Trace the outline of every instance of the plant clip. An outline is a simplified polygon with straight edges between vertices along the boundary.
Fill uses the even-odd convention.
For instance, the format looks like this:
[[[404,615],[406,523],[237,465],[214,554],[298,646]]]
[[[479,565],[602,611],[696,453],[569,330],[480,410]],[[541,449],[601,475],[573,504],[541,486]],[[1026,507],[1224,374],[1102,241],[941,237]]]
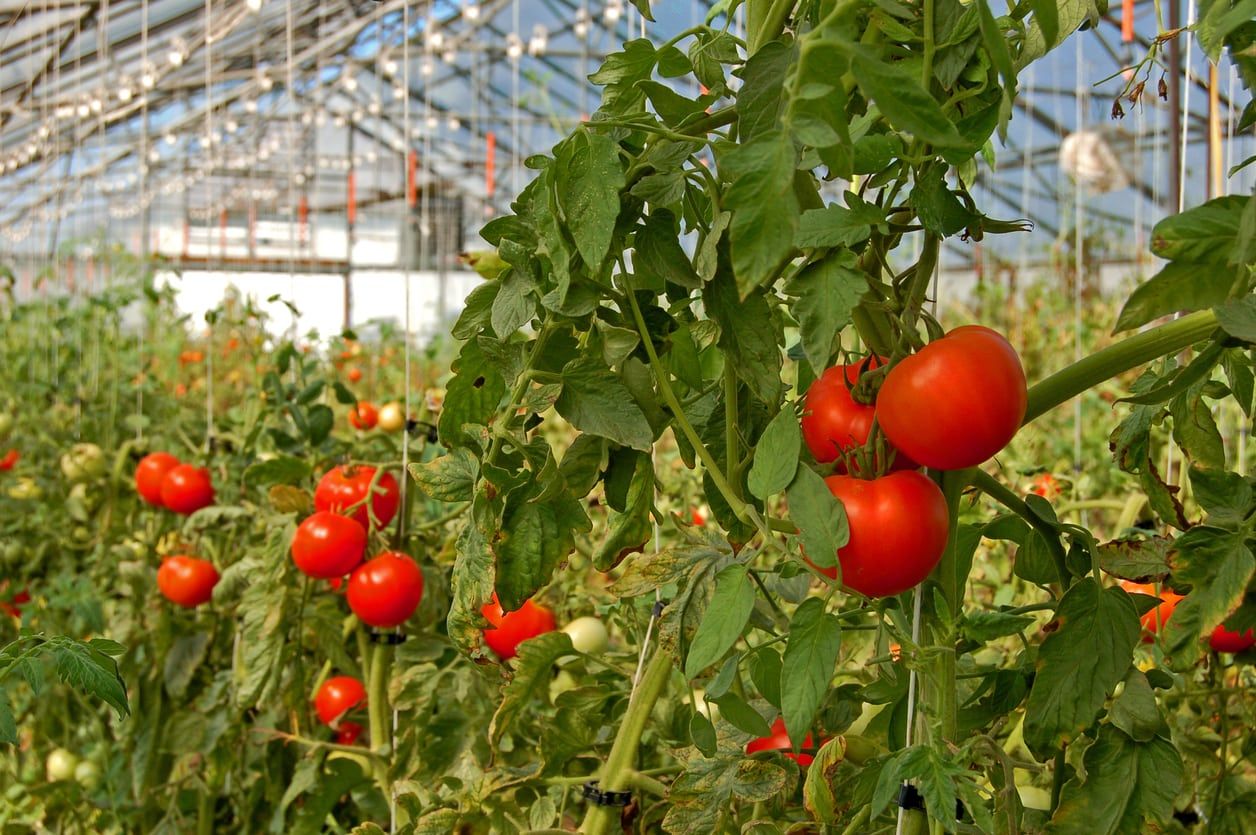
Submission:
[[[406,433],[413,437],[419,434],[418,430],[422,429],[429,443],[437,443],[439,438],[437,426],[429,422],[421,421],[411,418],[406,421]]]
[[[925,805],[923,797],[917,787],[909,783],[902,783],[897,800],[897,805],[906,810],[925,810]],[[965,811],[962,801],[956,800],[955,820],[960,820],[964,817]]]
[[[663,599],[659,599],[654,604],[651,617],[658,620],[669,601]]]
[[[397,645],[402,643],[407,639],[404,634],[371,630],[368,634],[368,640],[374,644],[380,644]]]
[[[582,797],[588,800],[594,805],[604,807],[627,807],[632,801],[631,791],[603,791],[597,788],[598,780],[591,780],[582,785]]]

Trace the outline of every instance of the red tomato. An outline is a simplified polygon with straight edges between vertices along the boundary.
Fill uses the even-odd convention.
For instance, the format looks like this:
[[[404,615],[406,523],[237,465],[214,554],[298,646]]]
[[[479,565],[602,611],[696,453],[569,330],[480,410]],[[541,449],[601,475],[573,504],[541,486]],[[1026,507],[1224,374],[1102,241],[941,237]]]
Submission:
[[[9,601],[0,601],[0,610],[5,612],[14,618],[21,619],[21,606],[29,602],[31,598],[29,590],[25,589],[15,595]],[[7,588],[8,582],[5,581],[4,585],[0,585],[0,592]]]
[[[353,367],[348,370],[347,375],[348,380],[352,383],[357,383],[363,378],[363,372],[358,367]]]
[[[940,560],[947,543],[949,524],[945,500],[938,485],[918,471],[899,471],[871,480],[844,475],[834,475],[824,479],[830,490],[844,506],[849,526],[849,542],[837,552],[844,585],[869,597],[896,595],[917,585],[925,579]],[[836,569],[823,569],[828,576],[836,577]]]
[[[1029,492],[1041,496],[1050,500],[1057,498],[1062,491],[1058,481],[1051,473],[1041,473],[1034,478]]]
[[[327,679],[319,689],[314,700],[315,709],[321,721],[329,725],[352,709],[365,701],[366,691],[361,681],[351,676],[339,676]]]
[[[180,461],[174,456],[165,452],[155,452],[144,457],[137,466],[135,473],[135,482],[137,491],[145,502],[151,505],[160,506],[162,502],[162,485],[168,473],[176,467],[180,466]]]
[[[1235,653],[1242,652],[1256,645],[1256,630],[1250,629],[1241,634],[1237,632],[1226,630],[1220,623],[1211,634],[1209,640],[1210,646],[1215,652]]]
[[[693,509],[692,514],[692,521],[695,526],[705,526],[708,518],[709,508],[705,505],[703,505]]]
[[[1140,617],[1141,622],[1144,632],[1143,643],[1151,643],[1153,635],[1157,634],[1162,626],[1167,623],[1177,605],[1185,597],[1164,586],[1158,594],[1153,584],[1141,584],[1123,580],[1120,584],[1123,589],[1131,594],[1138,593],[1160,598],[1163,602]]]
[[[1024,418],[1027,402],[1026,378],[1017,353],[1001,334],[981,326],[958,327],[892,367],[878,393],[876,408],[877,420],[887,439],[898,449],[924,466],[945,470],[960,469],[978,465],[1003,449],[1016,433]]]
[[[353,519],[329,512],[316,512],[303,521],[298,527],[291,544],[291,554],[294,562],[300,571],[311,577],[322,579],[342,577],[357,567],[363,558],[367,542],[367,531]]]
[[[351,610],[366,624],[379,628],[390,628],[400,625],[412,615],[421,601],[424,585],[423,574],[413,559],[404,553],[389,551],[370,559],[355,569],[348,582],[347,599]]]
[[[0,460],[0,471],[11,471],[14,467],[20,457],[20,453],[15,449],[10,449]]]
[[[345,583],[344,577],[334,577],[327,580],[328,584],[332,591],[336,592],[340,592]]]
[[[495,592],[492,601],[482,607],[482,614],[494,628],[484,630],[484,641],[503,662],[516,656],[518,645],[526,640],[554,630],[556,626],[555,618],[551,610],[530,600],[526,601],[520,609],[505,614]]]
[[[165,558],[157,572],[157,585],[162,594],[171,601],[185,608],[193,608],[210,600],[212,596],[212,591],[220,576],[210,561],[191,556],[177,555]]]
[[[823,463],[838,461],[842,452],[862,447],[868,441],[876,409],[873,405],[859,403],[852,398],[851,393],[867,361],[831,367],[812,383],[806,395],[801,427],[806,444],[817,461]],[[919,466],[906,456],[897,453],[892,469],[914,469]],[[869,367],[877,367],[882,362],[875,357]],[[845,466],[839,462],[838,470],[845,473]]]
[[[374,428],[378,422],[378,412],[375,406],[368,401],[359,401],[349,413],[349,423],[358,430],[368,430]]]
[[[803,740],[798,753],[793,753],[793,746],[789,738],[782,718],[777,718],[771,726],[771,735],[753,740],[747,744],[745,750],[748,755],[760,751],[782,751],[786,757],[793,759],[802,767],[808,767],[813,761],[816,748],[812,735],[808,733]]]
[[[165,507],[179,514],[187,515],[213,504],[215,497],[209,470],[205,468],[198,468],[191,464],[179,464],[168,471],[161,485],[161,500]]]
[[[335,739],[337,744],[350,746],[355,744],[364,730],[363,726],[357,722],[349,721],[344,721],[339,724]]]
[[[350,516],[364,527],[368,526],[368,511],[364,500],[376,472],[374,467],[361,466],[349,468],[337,466],[327,472],[320,480],[314,495],[315,510],[341,512],[356,505]],[[381,475],[371,498],[371,509],[380,527],[386,527],[396,515],[400,500],[398,483],[392,475],[386,472]]]

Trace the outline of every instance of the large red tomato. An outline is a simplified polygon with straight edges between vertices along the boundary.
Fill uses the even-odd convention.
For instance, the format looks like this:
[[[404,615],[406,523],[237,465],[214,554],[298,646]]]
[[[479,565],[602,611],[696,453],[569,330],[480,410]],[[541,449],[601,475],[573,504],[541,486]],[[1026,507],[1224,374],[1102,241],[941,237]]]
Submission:
[[[314,701],[316,711],[321,721],[329,725],[355,707],[365,701],[366,691],[361,681],[351,676],[339,676],[330,678],[324,682],[317,692]]]
[[[187,515],[213,504],[215,497],[209,470],[205,468],[198,468],[191,464],[179,464],[168,471],[161,485],[161,501],[164,506],[177,513]]]
[[[135,473],[135,481],[137,492],[146,503],[158,506],[162,505],[162,485],[169,472],[180,465],[180,461],[174,456],[165,452],[154,452],[144,457],[137,466]]]
[[[347,600],[352,611],[366,624],[379,628],[390,628],[400,625],[412,615],[421,601],[424,587],[423,574],[413,559],[404,553],[389,551],[370,559],[355,569],[350,577],[347,590]]]
[[[786,757],[793,759],[802,767],[809,766],[814,760],[814,753],[816,749],[812,735],[808,733],[803,740],[798,753],[794,753],[792,744],[788,736],[784,722],[782,718],[777,718],[771,726],[771,735],[753,740],[746,745],[745,752],[751,754],[760,751],[782,751]]]
[[[824,479],[831,492],[844,506],[849,526],[849,542],[837,551],[844,585],[869,597],[896,595],[917,585],[925,579],[940,560],[947,543],[949,524],[945,500],[938,485],[918,471],[900,471],[870,480],[844,475],[834,475]],[[837,571],[831,568],[823,571],[835,578]]]
[[[1141,616],[1141,623],[1144,630],[1143,643],[1151,643],[1153,635],[1157,634],[1164,624],[1168,622],[1177,605],[1185,597],[1174,592],[1169,587],[1164,587],[1158,593],[1152,583],[1142,584],[1123,580],[1120,584],[1123,589],[1131,594],[1138,593],[1160,598],[1162,603]]]
[[[556,626],[555,618],[551,610],[530,600],[526,601],[520,609],[507,613],[502,609],[495,592],[491,602],[482,608],[482,614],[494,628],[484,630],[484,641],[502,661],[515,657],[518,645],[526,640],[554,630]]]
[[[868,441],[876,409],[873,405],[859,403],[853,399],[851,392],[865,366],[876,367],[882,363],[878,358],[872,358],[871,364],[866,360],[861,363],[829,367],[815,380],[807,391],[801,425],[804,438],[813,456],[819,463],[829,463],[839,459],[841,452],[863,446]],[[897,452],[892,469],[913,469],[919,466],[904,455]]]
[[[367,531],[352,518],[321,510],[311,515],[298,526],[291,545],[291,554],[298,569],[310,577],[328,579],[344,576],[358,566],[363,558],[367,542]]]
[[[1210,635],[1209,641],[1211,649],[1217,652],[1236,653],[1245,651],[1256,645],[1256,630],[1249,629],[1242,633],[1226,630],[1220,623]]]
[[[1024,419],[1027,403],[1027,382],[1018,354],[1002,335],[983,326],[966,326],[955,329],[899,362],[887,375],[877,395],[876,412],[878,423],[888,440],[898,449],[924,466],[945,470],[960,469],[978,465],[1003,449],[1016,433]]]
[[[343,512],[354,506],[351,517],[364,527],[368,527],[368,512],[365,499],[376,472],[374,467],[365,466],[347,467],[337,466],[330,470],[320,479],[314,494],[315,509],[319,511]],[[380,527],[386,527],[395,516],[399,506],[400,498],[398,483],[392,475],[386,472],[381,475],[371,498],[371,509]]]
[[[157,571],[157,584],[160,591],[166,598],[180,606],[187,608],[193,608],[211,600],[213,589],[220,576],[210,561],[191,556],[177,555],[165,558]]]

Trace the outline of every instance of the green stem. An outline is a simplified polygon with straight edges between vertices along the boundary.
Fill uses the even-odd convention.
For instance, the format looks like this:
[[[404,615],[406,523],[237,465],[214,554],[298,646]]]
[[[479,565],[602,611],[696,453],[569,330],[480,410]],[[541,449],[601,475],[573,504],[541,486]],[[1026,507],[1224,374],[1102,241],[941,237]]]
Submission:
[[[736,468],[739,457],[739,450],[737,434],[738,420],[738,385],[735,366],[726,356],[723,374],[724,385],[725,437],[725,465],[732,480],[730,485],[741,499],[740,480]]]
[[[958,510],[963,491],[974,475],[974,470],[956,470],[942,473],[942,491],[946,502],[949,523],[948,542],[942,557],[932,575],[953,618],[958,613],[963,589],[963,579],[958,576]],[[931,636],[933,645],[942,651],[937,654],[935,687],[937,691],[931,702],[935,705],[939,719],[939,731],[942,739],[951,742],[958,742],[958,700],[953,630],[952,624],[936,623]]]
[[[210,787],[206,785],[199,791],[197,817],[197,835],[211,835],[214,830],[213,798]]]
[[[655,704],[665,688],[672,669],[670,655],[657,648],[633,693],[599,780],[599,788],[605,791],[618,791],[626,788],[633,772],[641,737]],[[590,805],[581,828],[584,835],[604,835],[617,830],[619,823],[619,809]]]
[[[389,732],[387,687],[390,658],[389,654],[390,646],[385,643],[373,644],[371,651],[371,660],[367,692],[367,704],[372,751],[380,752],[392,747]]]
[[[922,0],[923,20],[923,51],[922,74],[922,85],[926,91],[930,90],[933,71],[933,63],[935,50],[934,0]]]
[[[1208,337],[1217,327],[1216,315],[1210,310],[1202,310],[1129,337],[1068,366],[1031,387],[1028,394],[1028,402],[1024,423],[1028,423],[1048,411],[1100,383],[1147,362],[1181,350]]]

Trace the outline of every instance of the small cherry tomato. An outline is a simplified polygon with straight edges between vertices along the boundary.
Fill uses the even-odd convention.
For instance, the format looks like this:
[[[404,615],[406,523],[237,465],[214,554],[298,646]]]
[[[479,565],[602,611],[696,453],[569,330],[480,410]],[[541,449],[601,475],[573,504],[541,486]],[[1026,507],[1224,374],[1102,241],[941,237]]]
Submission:
[[[352,383],[357,383],[362,379],[363,373],[360,368],[352,367],[347,371],[347,379]]]
[[[20,454],[17,449],[10,449],[0,460],[0,471],[11,471],[19,460]]]
[[[175,555],[164,559],[157,573],[157,585],[162,594],[170,601],[185,608],[193,608],[209,601],[212,597],[212,592],[220,576],[210,561],[186,555]]]
[[[209,470],[205,468],[199,468],[191,464],[181,464],[170,469],[163,480],[161,487],[161,500],[163,505],[174,512],[184,515],[188,515],[213,504],[215,499],[215,494]]]
[[[342,745],[351,746],[355,744],[360,737],[364,730],[363,726],[357,722],[349,721],[344,721],[339,724],[335,739],[336,743]]]
[[[376,468],[367,466],[346,467],[338,466],[328,471],[320,480],[314,493],[314,506],[317,511],[345,512],[352,507],[351,517],[365,528],[369,522],[365,499],[376,474]],[[379,478],[371,497],[371,509],[380,527],[386,527],[396,515],[400,501],[398,481],[386,471]]]
[[[424,583],[422,571],[411,557],[401,552],[389,551],[381,554],[361,564],[351,574],[347,589],[347,600],[350,608],[358,618],[368,625],[379,628],[390,628],[400,625],[414,613],[422,598]]]
[[[346,575],[362,562],[367,542],[367,531],[352,518],[321,510],[306,518],[298,527],[291,544],[291,555],[298,569],[308,576],[320,579],[329,579]]]
[[[387,403],[380,408],[379,412],[378,427],[385,432],[394,433],[400,431],[405,427],[406,423],[405,413],[401,404],[394,401]]]
[[[72,779],[79,761],[76,755],[63,748],[56,748],[46,758],[46,776],[49,782],[63,781]]]
[[[607,648],[609,640],[608,632],[605,625],[600,619],[590,616],[575,618],[560,630],[569,635],[574,649],[578,652],[589,654],[598,654]]]
[[[330,678],[323,683],[315,696],[314,705],[318,716],[323,723],[330,725],[345,714],[365,701],[366,691],[361,681],[351,676],[340,676]]]
[[[747,744],[745,750],[748,755],[760,751],[781,751],[787,757],[794,760],[802,767],[808,767],[814,760],[814,755],[816,748],[813,737],[809,732],[805,737],[798,753],[794,752],[782,718],[777,718],[771,726],[771,735],[753,740]]]
[[[1169,587],[1163,587],[1158,594],[1153,583],[1142,584],[1123,580],[1120,584],[1125,591],[1132,594],[1143,594],[1159,598],[1163,602],[1141,616],[1140,621],[1144,630],[1143,643],[1149,643],[1153,640],[1152,636],[1158,633],[1165,623],[1169,620],[1177,605],[1185,597],[1174,592]]]
[[[1041,473],[1034,477],[1030,491],[1032,493],[1043,497],[1049,500],[1053,500],[1061,495],[1062,491],[1059,482],[1052,473]]]
[[[1256,645],[1256,630],[1249,629],[1242,633],[1226,630],[1223,625],[1219,624],[1210,635],[1209,641],[1211,649],[1217,652],[1236,653],[1245,651]]]
[[[165,452],[154,452],[144,457],[136,467],[135,476],[136,491],[147,504],[158,506],[162,504],[161,492],[163,483],[168,473],[182,463],[174,456]]]
[[[365,431],[373,428],[377,425],[379,417],[376,407],[368,401],[359,401],[349,413],[349,422],[356,429]]]
[[[492,601],[482,607],[482,614],[493,627],[483,631],[485,643],[503,661],[516,657],[518,645],[529,639],[554,630],[556,625],[554,616],[551,610],[530,600],[526,601],[520,609],[507,613],[502,608],[495,592]]]

